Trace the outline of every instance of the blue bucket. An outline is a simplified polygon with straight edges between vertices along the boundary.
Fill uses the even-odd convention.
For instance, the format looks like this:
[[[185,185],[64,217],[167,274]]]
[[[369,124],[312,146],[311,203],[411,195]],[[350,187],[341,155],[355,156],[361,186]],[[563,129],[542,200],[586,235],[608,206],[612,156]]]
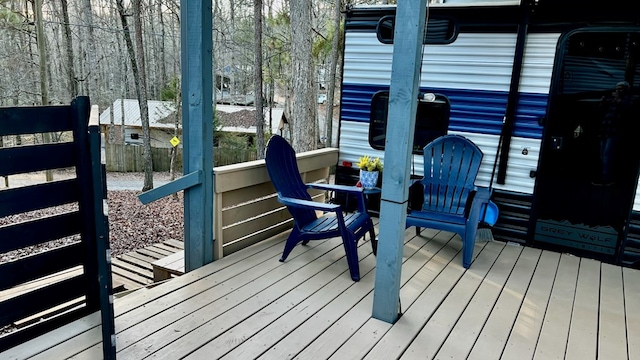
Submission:
[[[485,206],[488,204],[483,204],[482,203],[480,216],[481,218],[480,222],[483,222],[491,226],[495,225],[499,213],[497,205],[493,202],[489,200],[488,206]],[[486,214],[485,211],[485,207],[486,209]],[[484,214],[484,218],[482,218],[483,216]]]

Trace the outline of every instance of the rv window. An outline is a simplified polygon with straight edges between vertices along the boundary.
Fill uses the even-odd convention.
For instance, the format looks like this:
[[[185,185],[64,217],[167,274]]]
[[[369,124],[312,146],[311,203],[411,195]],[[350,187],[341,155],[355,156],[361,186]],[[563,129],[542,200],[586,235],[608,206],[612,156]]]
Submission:
[[[421,154],[424,146],[436,138],[446,134],[449,125],[450,105],[448,98],[440,94],[426,93],[422,93],[419,100],[417,109],[413,147],[413,153],[417,154]],[[385,145],[389,95],[388,91],[380,91],[375,93],[372,99],[369,132],[369,142],[373,149],[384,150]]]
[[[452,19],[444,18],[430,18],[427,22],[427,29],[425,29],[426,33],[423,40],[423,44],[448,44],[453,42],[457,36],[457,28],[455,23]],[[380,19],[377,26],[377,36],[379,41],[386,44],[392,44],[393,40],[395,23],[395,16],[389,15]]]

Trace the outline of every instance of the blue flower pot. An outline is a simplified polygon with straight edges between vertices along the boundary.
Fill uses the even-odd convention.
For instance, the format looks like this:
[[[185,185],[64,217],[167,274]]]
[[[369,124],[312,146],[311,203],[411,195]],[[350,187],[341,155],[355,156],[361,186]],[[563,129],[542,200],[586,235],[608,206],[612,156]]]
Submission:
[[[363,188],[366,189],[371,189],[375,187],[376,187],[378,179],[379,173],[378,171],[368,171],[360,169],[360,184],[361,182]]]

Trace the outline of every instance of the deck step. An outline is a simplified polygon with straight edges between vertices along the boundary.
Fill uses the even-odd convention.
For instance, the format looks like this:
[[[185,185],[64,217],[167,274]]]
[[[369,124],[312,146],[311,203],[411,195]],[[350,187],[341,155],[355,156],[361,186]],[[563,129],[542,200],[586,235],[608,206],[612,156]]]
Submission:
[[[158,260],[152,263],[153,269],[153,278],[154,282],[156,282],[164,280],[169,279],[173,276],[179,276],[185,273],[185,269],[184,254],[184,250],[181,250],[161,259]]]
[[[171,239],[161,243],[157,243],[147,247],[116,256],[112,261],[112,271],[114,283],[118,282],[122,285],[120,292],[128,292],[154,284],[154,267],[152,263],[174,256],[179,252],[183,255],[177,255],[181,260],[184,263],[184,243]],[[178,269],[172,271],[168,278],[172,275],[181,275],[184,271],[184,266],[182,263],[182,272],[178,273]],[[178,265],[170,265],[175,268]]]

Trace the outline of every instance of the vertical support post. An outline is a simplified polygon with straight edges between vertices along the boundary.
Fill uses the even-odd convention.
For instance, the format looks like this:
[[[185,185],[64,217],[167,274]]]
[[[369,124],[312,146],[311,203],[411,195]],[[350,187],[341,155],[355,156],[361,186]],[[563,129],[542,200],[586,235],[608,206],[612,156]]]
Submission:
[[[372,316],[386,322],[393,323],[398,319],[399,313],[400,285],[409,181],[416,112],[419,89],[422,49],[427,9],[427,1],[399,0],[396,11],[393,56],[385,147],[385,167],[381,199],[380,226]]]
[[[110,248],[107,207],[106,169],[101,159],[101,138],[99,126],[99,114],[97,105],[93,105],[91,110],[88,131],[88,142],[91,161],[91,168],[93,196],[93,210],[95,233],[94,237],[96,241],[96,255],[98,270],[99,296],[100,300],[103,360],[116,360],[116,342],[113,296],[113,290],[111,264],[111,252]]]
[[[181,5],[181,20],[182,68],[183,134],[184,174],[201,171],[203,176],[201,184],[185,189],[184,200],[185,250],[185,271],[190,271],[213,261],[213,144],[213,113],[212,40],[212,11],[211,0],[190,0]]]

